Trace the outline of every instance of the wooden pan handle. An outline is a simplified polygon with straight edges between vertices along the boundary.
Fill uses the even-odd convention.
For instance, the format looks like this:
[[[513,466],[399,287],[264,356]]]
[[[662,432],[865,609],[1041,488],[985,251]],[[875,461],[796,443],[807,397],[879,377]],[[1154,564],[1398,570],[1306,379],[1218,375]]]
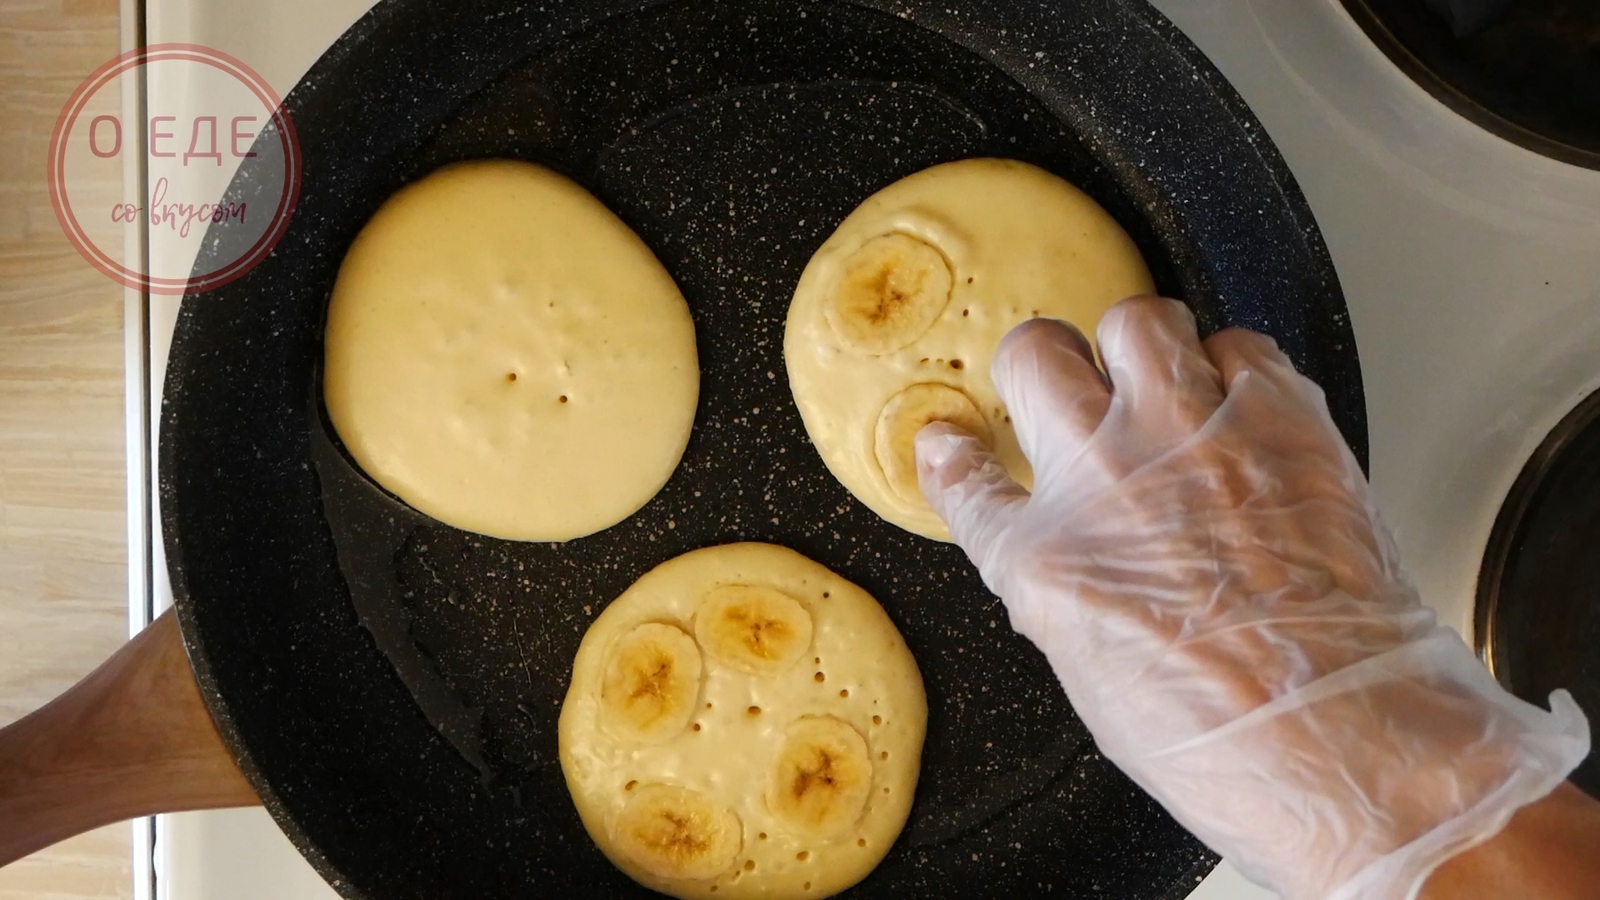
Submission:
[[[42,708],[0,730],[0,867],[65,838],[117,821],[160,812],[253,805],[259,801],[225,749],[204,706],[184,652],[175,616],[170,610],[72,688]]]

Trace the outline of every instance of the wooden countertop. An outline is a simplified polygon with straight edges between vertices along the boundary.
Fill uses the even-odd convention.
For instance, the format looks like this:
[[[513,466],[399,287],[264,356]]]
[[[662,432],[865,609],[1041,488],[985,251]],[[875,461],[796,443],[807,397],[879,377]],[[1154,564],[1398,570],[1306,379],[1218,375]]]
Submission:
[[[94,68],[117,54],[118,0],[0,0],[0,725],[11,722],[73,684],[125,640],[127,627],[124,502],[122,289],[90,267],[68,244],[53,216],[44,180],[46,150],[54,120],[70,91]],[[0,870],[0,900],[66,900],[132,896],[129,825],[120,824],[68,841]]]

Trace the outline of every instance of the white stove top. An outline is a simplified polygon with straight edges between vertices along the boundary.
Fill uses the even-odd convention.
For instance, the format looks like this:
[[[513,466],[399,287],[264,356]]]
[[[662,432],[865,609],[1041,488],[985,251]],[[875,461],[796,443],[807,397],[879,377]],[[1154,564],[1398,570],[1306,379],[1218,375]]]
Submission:
[[[1156,0],[1156,4],[1200,46],[1247,100],[1287,159],[1323,230],[1348,300],[1365,378],[1375,493],[1422,594],[1446,622],[1470,637],[1473,590],[1479,561],[1501,499],[1528,454],[1555,422],[1600,380],[1600,174],[1545,159],[1500,140],[1454,115],[1398,73],[1333,0]],[[333,900],[334,896],[260,809],[160,816],[157,825],[155,896],[168,900]],[[285,94],[318,57],[373,0],[147,0],[147,42],[195,42],[239,57]],[[174,297],[149,300],[149,384],[159,393],[176,306]],[[1266,900],[1270,895],[1248,885],[1225,865],[1198,887],[1191,900]],[[151,582],[157,609],[171,603],[160,540],[154,540]],[[155,444],[132,432],[130,455]],[[142,366],[143,348],[129,359]]]

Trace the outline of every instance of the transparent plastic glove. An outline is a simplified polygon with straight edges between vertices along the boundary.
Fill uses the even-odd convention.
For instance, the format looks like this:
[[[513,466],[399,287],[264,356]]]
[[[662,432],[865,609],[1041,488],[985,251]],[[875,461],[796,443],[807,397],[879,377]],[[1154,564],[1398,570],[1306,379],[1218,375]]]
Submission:
[[[1588,753],[1588,723],[1565,690],[1553,694],[1551,714],[1505,693],[1455,633],[1438,625],[1401,572],[1394,545],[1379,522],[1362,474],[1329,417],[1323,395],[1264,336],[1233,329],[1200,342],[1189,310],[1175,302],[1146,296],[1123,302],[1106,315],[1098,333],[1104,376],[1083,336],[1062,323],[1037,319],[1010,332],[997,352],[991,372],[1036,475],[1032,495],[1019,488],[974,438],[945,423],[927,426],[916,440],[922,488],[989,585],[1005,602],[1013,627],[1041,648],[1101,750],[1214,850],[1286,898],[1410,898],[1437,864],[1498,832],[1515,810],[1551,792]]]

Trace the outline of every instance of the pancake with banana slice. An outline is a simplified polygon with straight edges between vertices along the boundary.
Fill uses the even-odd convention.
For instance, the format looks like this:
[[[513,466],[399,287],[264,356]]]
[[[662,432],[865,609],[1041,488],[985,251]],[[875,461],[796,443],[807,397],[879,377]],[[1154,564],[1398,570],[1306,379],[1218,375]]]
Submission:
[[[1092,336],[1102,314],[1119,299],[1153,290],[1153,281],[1133,241],[1104,209],[1072,185],[1035,166],[1004,159],[970,159],[929,168],[883,188],[850,214],[810,260],[799,281],[788,312],[783,350],[791,389],[809,436],[829,469],[852,494],[883,518],[910,531],[944,541],[950,536],[918,489],[913,447],[915,434],[930,421],[947,421],[973,432],[992,447],[1015,480],[1031,487],[1032,474],[988,371],[999,339],[1015,325],[1035,316],[1064,319]]]
[[[670,560],[644,575],[599,615],[580,644],[559,725],[560,759],[574,803],[589,834],[610,860],[640,884],[680,898],[827,897],[864,878],[887,853],[906,821],[919,773],[927,710],[920,672],[899,632],[878,603],[865,591],[798,553],[769,544],[741,543],[698,550]]]

